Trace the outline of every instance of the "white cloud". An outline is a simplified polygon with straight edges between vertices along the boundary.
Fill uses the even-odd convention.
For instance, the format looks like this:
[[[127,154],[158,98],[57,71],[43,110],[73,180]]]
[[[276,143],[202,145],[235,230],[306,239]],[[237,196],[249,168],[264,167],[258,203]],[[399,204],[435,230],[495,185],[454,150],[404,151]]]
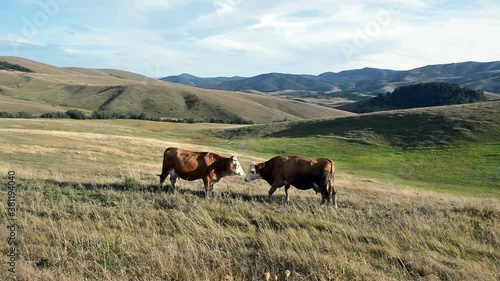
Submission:
[[[49,26],[42,28],[37,36],[29,40],[0,37],[0,45],[14,43],[39,46],[54,44],[78,60],[96,58],[114,68],[122,68],[156,76],[186,72],[205,76],[228,75],[250,75],[275,71],[317,74],[326,71],[335,71],[369,66],[385,68],[407,69],[427,64],[471,60],[492,61],[500,58],[498,33],[500,8],[498,1],[486,0],[459,3],[445,0],[385,0],[381,1],[369,0],[355,1],[345,0],[277,1],[205,0],[199,13],[193,13],[194,17],[183,16],[181,6],[199,3],[192,0],[113,0],[117,2],[106,2],[97,15],[78,16],[82,4],[75,1],[69,3]],[[63,20],[70,5],[75,24],[87,27],[84,32],[77,30],[66,32],[69,25],[52,26]],[[163,11],[173,14],[179,11],[178,18],[174,23],[160,16]],[[347,59],[344,48],[349,45],[354,52]],[[120,3],[118,11],[112,9]]]
[[[144,12],[148,11],[152,11],[158,9],[162,9],[171,8],[185,3],[187,1],[181,0],[127,0],[122,2],[122,6],[124,2],[129,5],[132,9]]]
[[[8,45],[13,47],[25,45],[30,46],[28,45],[35,46],[46,46],[43,43],[28,39],[24,37],[13,34],[12,34],[7,37],[0,37],[0,41],[2,45]]]
[[[217,7],[215,13],[219,16],[224,16],[225,14],[229,14],[235,11],[240,4],[242,0],[215,0],[213,4]]]
[[[226,26],[231,23],[240,22],[248,17],[241,7],[244,4],[242,0],[211,0],[214,10],[207,14],[201,16],[193,20],[189,25],[197,28],[218,27]]]
[[[399,27],[386,34],[385,39],[394,38],[396,43],[392,48],[381,49],[374,53],[364,53],[361,48],[360,55],[350,64],[356,67],[370,66],[399,69],[410,69],[429,64],[436,64],[466,61],[485,61],[498,60],[500,56],[497,45],[500,45],[500,38],[491,35],[498,33],[499,20],[479,19],[465,19],[459,18],[413,26],[409,25]]]

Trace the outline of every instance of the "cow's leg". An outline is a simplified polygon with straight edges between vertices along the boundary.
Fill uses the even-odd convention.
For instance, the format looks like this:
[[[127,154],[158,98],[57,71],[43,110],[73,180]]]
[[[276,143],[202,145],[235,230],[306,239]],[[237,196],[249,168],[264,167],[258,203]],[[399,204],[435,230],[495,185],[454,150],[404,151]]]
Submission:
[[[215,181],[211,181],[210,184],[210,197],[213,198],[213,187],[216,182]]]
[[[330,198],[333,199],[333,203],[335,208],[337,208],[336,192],[334,186],[334,176],[333,173],[330,179],[328,185],[329,183],[329,188]]]
[[[321,192],[322,194],[321,206],[322,205],[326,202],[329,202],[330,201],[328,191],[326,187],[326,185],[322,190]]]
[[[159,175],[160,179],[158,189],[157,191],[160,192],[162,191],[164,182],[167,177],[169,174],[169,172],[165,169],[163,169],[162,174]]]
[[[210,178],[209,177],[205,177],[204,179],[203,177],[203,181],[205,189],[205,197],[206,199],[210,199],[211,195],[211,188],[213,184],[212,183]]]
[[[288,184],[286,185],[285,186],[286,202],[288,204],[290,200],[289,199],[289,195],[288,191],[290,187],[290,185]]]
[[[327,182],[317,182],[313,184],[315,191],[317,187],[318,190],[317,191],[321,192],[322,196],[321,205],[322,205],[326,202],[330,202],[330,196],[329,187],[329,183]]]
[[[283,182],[278,180],[275,180],[272,185],[268,193],[269,194],[268,196],[269,201],[270,199],[270,198],[274,193],[278,187],[283,186]]]
[[[170,180],[172,188],[172,192],[174,193],[179,190],[177,188],[175,185],[178,175],[176,174],[174,173],[176,172],[171,171],[170,176]]]
[[[161,192],[163,187],[163,184],[165,180],[168,175],[164,175],[163,174],[159,175],[160,177],[159,185],[157,191],[157,192]]]

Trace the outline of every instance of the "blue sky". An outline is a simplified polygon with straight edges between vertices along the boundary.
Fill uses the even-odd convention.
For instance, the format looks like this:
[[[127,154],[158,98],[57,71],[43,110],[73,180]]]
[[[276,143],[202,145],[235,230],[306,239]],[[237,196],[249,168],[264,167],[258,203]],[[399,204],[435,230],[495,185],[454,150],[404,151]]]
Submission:
[[[350,1],[344,0],[277,1],[247,0],[56,0],[5,0],[0,2],[0,55],[20,56],[58,66],[75,66],[97,68],[117,68],[156,77],[186,73],[202,76],[249,76],[272,72],[319,74],[323,72],[369,67],[397,69],[409,69],[426,65],[466,61],[492,61],[500,59],[500,1],[494,0],[463,1],[427,0],[378,1],[372,0]]]

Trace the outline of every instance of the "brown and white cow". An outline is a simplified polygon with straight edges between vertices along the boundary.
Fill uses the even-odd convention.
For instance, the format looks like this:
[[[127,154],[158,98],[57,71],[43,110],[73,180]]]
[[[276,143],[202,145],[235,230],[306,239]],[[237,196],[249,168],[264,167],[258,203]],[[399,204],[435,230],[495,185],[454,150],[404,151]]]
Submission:
[[[302,190],[313,189],[317,192],[321,192],[322,196],[321,204],[328,202],[333,198],[333,205],[337,208],[336,195],[333,184],[334,176],[334,162],[326,158],[314,159],[310,159],[293,156],[277,156],[267,161],[260,163],[254,163],[250,164],[245,181],[248,182],[261,178],[266,181],[271,185],[269,192],[269,197],[280,187],[285,186],[286,201],[289,202],[288,190],[291,185]]]
[[[173,190],[176,190],[175,184],[177,177],[190,181],[202,179],[205,187],[205,197],[209,199],[212,195],[213,185],[225,176],[244,175],[244,172],[239,162],[235,156],[225,158],[217,154],[210,152],[195,152],[178,148],[170,147],[165,150],[164,154],[162,172],[159,176],[161,180],[157,191],[161,191],[164,182],[167,176],[170,175],[170,180]]]

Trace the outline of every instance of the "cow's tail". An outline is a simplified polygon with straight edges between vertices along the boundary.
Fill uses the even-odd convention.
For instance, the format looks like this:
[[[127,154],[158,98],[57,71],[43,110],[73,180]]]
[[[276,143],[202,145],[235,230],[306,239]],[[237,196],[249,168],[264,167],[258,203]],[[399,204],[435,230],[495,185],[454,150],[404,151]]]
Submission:
[[[330,164],[330,169],[328,181],[328,187],[329,199],[332,200],[333,200],[334,207],[337,208],[336,195],[335,189],[334,186],[335,165],[334,162],[328,159],[331,165]]]

